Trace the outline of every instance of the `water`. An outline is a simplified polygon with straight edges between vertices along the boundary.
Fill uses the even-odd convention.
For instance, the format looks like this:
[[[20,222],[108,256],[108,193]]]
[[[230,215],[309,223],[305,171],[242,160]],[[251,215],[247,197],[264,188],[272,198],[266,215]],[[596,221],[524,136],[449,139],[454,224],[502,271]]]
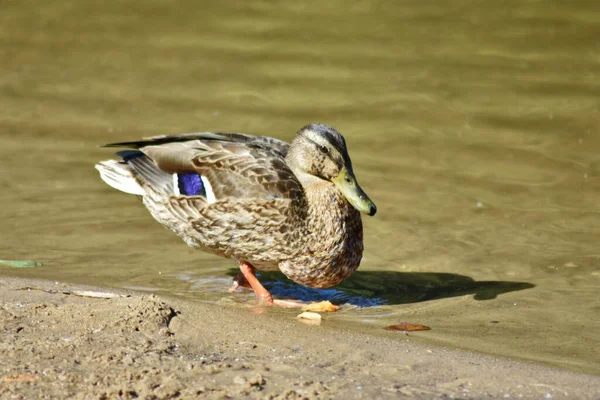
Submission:
[[[45,263],[41,268],[18,269],[0,265],[0,274],[132,288],[211,302],[224,301],[244,307],[254,302],[250,293],[226,293],[236,269],[232,262],[195,251],[154,222],[136,198],[114,191],[99,180],[92,164],[111,155],[96,145],[158,134],[210,130],[265,134],[289,140],[299,128],[312,121],[328,122],[346,136],[358,181],[378,206],[378,215],[365,219],[365,258],[358,274],[334,290],[323,292],[300,289],[277,274],[264,274],[262,278],[275,294],[309,299],[332,298],[345,305],[328,323],[384,335],[384,326],[402,321],[430,325],[433,329],[417,336],[436,343],[552,364],[575,370],[600,374],[600,250],[600,95],[600,6],[592,2],[529,1],[503,2],[440,1],[289,3],[254,2],[243,4],[147,1],[139,4],[114,2],[4,2],[0,16],[0,214],[0,259],[35,260]]]

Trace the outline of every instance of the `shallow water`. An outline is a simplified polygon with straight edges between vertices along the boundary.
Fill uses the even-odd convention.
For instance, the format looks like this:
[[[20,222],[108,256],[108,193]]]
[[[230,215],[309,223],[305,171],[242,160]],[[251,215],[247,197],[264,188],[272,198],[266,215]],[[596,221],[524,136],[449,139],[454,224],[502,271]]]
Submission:
[[[159,134],[211,130],[265,134],[289,140],[300,127],[315,120],[331,124],[346,136],[358,180],[379,208],[377,216],[365,219],[365,258],[357,275],[331,291],[308,291],[285,281],[281,274],[265,274],[261,277],[276,295],[310,299],[331,298],[346,305],[327,322],[380,334],[386,325],[403,321],[430,325],[433,330],[413,336],[452,346],[548,363],[576,370],[600,373],[600,250],[600,100],[600,6],[592,2],[528,1],[510,2],[432,1],[295,3],[254,2],[236,8],[224,3],[167,3],[153,0],[137,4],[78,2],[4,3],[0,15],[0,188],[0,259],[43,261],[44,267],[21,269],[0,265],[0,274],[133,288],[207,301],[238,302],[242,309],[253,302],[251,293],[226,293],[236,266],[232,262],[194,251],[153,220],[134,197],[116,192],[101,182],[92,164],[111,155],[95,145]]]

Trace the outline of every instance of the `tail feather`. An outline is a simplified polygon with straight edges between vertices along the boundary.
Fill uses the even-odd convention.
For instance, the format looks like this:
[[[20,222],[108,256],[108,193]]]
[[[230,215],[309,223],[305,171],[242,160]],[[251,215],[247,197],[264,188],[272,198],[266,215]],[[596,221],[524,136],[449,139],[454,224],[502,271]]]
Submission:
[[[123,151],[116,154],[123,158],[123,161],[110,160],[99,162],[95,167],[100,173],[102,180],[112,187],[126,193],[144,196],[148,194],[146,189],[151,187],[153,191],[157,191],[169,195],[176,194],[173,179],[173,175],[166,173],[158,168],[158,167],[150,158],[140,151]]]
[[[134,174],[136,176],[146,184],[152,186],[154,189],[169,195],[176,193],[173,180],[173,175],[162,171],[150,158],[140,151],[135,151],[125,150],[117,153],[129,166]]]
[[[144,190],[140,185],[134,176],[130,168],[126,163],[113,160],[108,160],[97,163],[95,167],[100,173],[101,179],[110,186],[126,193],[137,195],[144,195],[146,194]]]

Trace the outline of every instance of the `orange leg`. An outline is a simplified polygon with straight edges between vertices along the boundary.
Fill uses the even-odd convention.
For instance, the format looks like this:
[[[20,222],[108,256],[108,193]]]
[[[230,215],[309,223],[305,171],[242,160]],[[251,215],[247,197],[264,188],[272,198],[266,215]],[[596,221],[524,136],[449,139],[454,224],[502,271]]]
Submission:
[[[269,305],[275,304],[271,295],[262,285],[259,281],[255,274],[255,268],[245,261],[240,264],[240,269],[243,276],[247,282],[251,286],[260,302]]]
[[[262,304],[269,305],[275,305],[283,307],[302,307],[306,304],[293,300],[274,300],[270,294],[259,281],[255,274],[255,268],[247,262],[241,262],[240,267],[241,273],[245,282],[242,282],[242,278],[237,280],[237,286],[244,286],[244,283],[249,284],[254,291],[257,297]],[[236,284],[234,284],[235,288],[237,288]]]

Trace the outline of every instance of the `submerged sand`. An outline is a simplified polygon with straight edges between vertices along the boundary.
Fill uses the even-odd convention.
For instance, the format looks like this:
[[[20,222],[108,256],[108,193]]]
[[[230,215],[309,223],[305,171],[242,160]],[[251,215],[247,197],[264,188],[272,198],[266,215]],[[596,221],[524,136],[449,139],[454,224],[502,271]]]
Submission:
[[[309,325],[266,312],[257,314],[221,305],[193,303],[171,298],[69,284],[8,278],[0,278],[0,325],[3,331],[0,346],[0,398],[19,399],[49,398],[104,399],[242,398],[291,399],[349,398],[553,398],[594,399],[600,395],[600,377],[567,371],[539,365],[467,352],[434,347],[416,343],[402,334],[380,337],[328,327],[326,318],[321,325]],[[84,297],[66,293],[75,290],[96,290],[127,295],[108,299]]]

